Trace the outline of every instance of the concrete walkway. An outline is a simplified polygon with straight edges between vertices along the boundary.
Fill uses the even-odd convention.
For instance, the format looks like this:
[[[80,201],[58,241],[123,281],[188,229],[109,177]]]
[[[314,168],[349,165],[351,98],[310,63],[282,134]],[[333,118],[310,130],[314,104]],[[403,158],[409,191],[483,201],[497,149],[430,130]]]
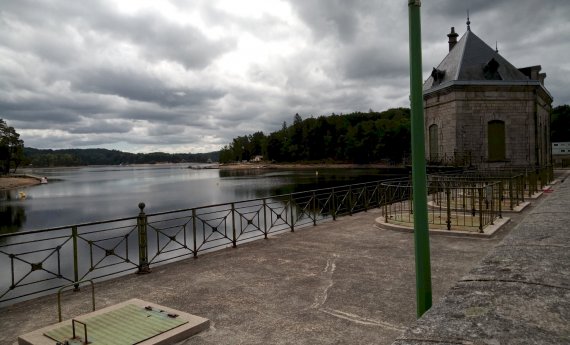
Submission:
[[[570,344],[570,181],[566,174],[566,182],[555,185],[552,192],[545,193],[543,202],[532,210],[525,219],[487,256],[452,288],[440,304],[436,304],[393,345],[459,344]]]
[[[373,225],[381,211],[374,210],[331,222],[243,245],[235,249],[227,249],[172,264],[154,268],[149,275],[131,275],[96,284],[97,307],[101,308],[133,298],[138,298],[210,319],[213,323],[209,330],[187,340],[184,344],[391,344],[416,320],[413,234],[378,229]],[[461,237],[431,236],[433,294],[435,303],[460,279],[466,275],[519,222],[526,222],[528,212],[513,217],[513,221],[491,238],[485,239]],[[57,322],[56,296],[48,296],[0,309],[0,344],[12,344],[20,334]],[[67,319],[90,311],[90,289],[86,288],[78,293],[69,292],[63,295],[63,318]],[[534,202],[538,204],[562,194],[557,191]],[[567,208],[561,203],[549,203],[555,213]],[[543,218],[557,219],[557,213]],[[570,190],[566,188],[562,190],[568,198]]]

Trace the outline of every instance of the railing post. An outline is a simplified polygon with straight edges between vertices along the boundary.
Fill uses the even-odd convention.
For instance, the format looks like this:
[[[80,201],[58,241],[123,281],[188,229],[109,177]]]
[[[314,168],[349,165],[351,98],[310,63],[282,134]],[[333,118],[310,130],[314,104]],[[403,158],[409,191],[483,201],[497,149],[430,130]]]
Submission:
[[[513,193],[512,178],[509,178],[508,183],[509,194],[510,204],[510,210],[513,210],[514,208],[514,199],[513,201],[514,196]]]
[[[518,182],[517,195],[517,201],[520,198],[523,203],[525,202],[524,193],[525,179],[525,175],[521,175],[518,179],[519,183]]]
[[[368,209],[368,205],[367,190],[367,184],[364,184],[363,190],[364,200],[364,209],[366,213]]]
[[[446,222],[447,226],[447,230],[451,230],[451,191],[449,186],[447,186],[445,190],[446,196],[446,208],[447,218]]]
[[[313,225],[316,226],[317,213],[316,204],[316,195],[314,191],[313,191],[312,195],[312,199],[313,217]]]
[[[476,203],[477,185],[474,183],[472,183],[471,186],[471,198],[472,216],[474,217],[476,214]]]
[[[331,202],[332,206],[332,214],[333,220],[336,220],[336,205],[335,190],[336,189],[332,188]]]
[[[381,206],[381,197],[380,192],[381,194],[380,182],[377,182],[376,189],[377,208]]]
[[[294,211],[293,198],[291,193],[289,196],[289,201],[291,213],[290,219],[291,223],[290,228],[291,228],[291,232],[294,232]]]
[[[267,225],[267,221],[266,216],[267,218],[266,211],[266,200],[264,197],[263,202],[263,214],[264,232],[264,238],[267,239],[268,237]]]
[[[74,291],[78,291],[80,290],[78,282],[79,280],[78,256],[78,252],[77,239],[78,235],[77,226],[73,226],[72,228],[73,250],[74,272]]]
[[[489,200],[490,206],[490,212],[488,206],[485,210],[489,211],[489,217],[490,223],[492,226],[494,223],[494,217],[495,213],[494,202],[494,198],[495,188],[494,184],[491,184],[490,191],[491,191],[490,196],[490,202]],[[489,189],[487,186],[487,196],[489,193]],[[486,197],[489,198],[489,196]]]
[[[385,223],[388,223],[388,204],[389,200],[391,200],[389,192],[391,192],[391,186],[386,186],[384,196],[385,194],[385,198],[383,206],[384,206],[384,219]]]
[[[409,185],[408,183],[409,189],[409,196],[407,196],[407,198],[409,206],[409,213],[412,214],[413,214],[414,210],[413,209],[413,202],[414,196],[413,191],[412,174],[413,173],[409,172]],[[403,191],[404,197],[406,192],[404,191],[404,193]]]
[[[140,210],[140,212],[137,218],[138,237],[139,247],[139,265],[137,273],[142,274],[150,273],[150,269],[148,261],[148,252],[147,229],[147,217],[144,211],[145,204],[141,202],[138,206]]]
[[[483,193],[484,191],[482,186],[480,186],[479,188],[478,186],[479,200],[479,220],[480,222],[479,227],[479,232],[482,233],[483,233]]]
[[[352,210],[353,206],[352,201],[352,185],[349,185],[348,196],[348,200],[349,206],[348,204],[349,211],[349,215],[352,216]]]
[[[501,200],[503,193],[503,185],[501,182],[499,185],[499,196],[500,194],[498,209],[498,215],[501,220],[502,218],[502,200]],[[509,179],[509,186],[511,186],[511,179]]]
[[[197,258],[197,238],[196,219],[196,209],[192,209],[192,218],[193,238],[193,254],[194,258]]]
[[[235,204],[233,203],[231,203],[232,224],[232,247],[235,248],[237,247],[236,227],[235,224]]]

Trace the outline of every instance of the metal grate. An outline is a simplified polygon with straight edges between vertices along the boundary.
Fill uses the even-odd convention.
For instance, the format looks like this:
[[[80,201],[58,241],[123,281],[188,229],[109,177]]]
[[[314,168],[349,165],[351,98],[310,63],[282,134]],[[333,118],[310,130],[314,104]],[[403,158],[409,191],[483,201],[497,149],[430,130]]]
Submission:
[[[132,304],[129,304],[124,307],[82,320],[87,326],[87,336],[90,345],[118,345],[137,344],[189,322],[180,319],[173,315],[170,317],[166,311],[146,308]],[[60,343],[73,339],[73,332],[71,324],[44,333],[44,335]],[[83,327],[76,327],[75,331],[77,336],[84,342],[85,336]]]

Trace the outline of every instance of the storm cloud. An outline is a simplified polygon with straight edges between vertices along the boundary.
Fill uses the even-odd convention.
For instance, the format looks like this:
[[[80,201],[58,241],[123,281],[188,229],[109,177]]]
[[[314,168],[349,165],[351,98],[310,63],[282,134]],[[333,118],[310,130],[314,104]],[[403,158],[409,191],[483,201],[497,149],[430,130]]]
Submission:
[[[277,0],[114,1],[106,0],[84,2],[64,1],[6,0],[0,7],[0,116],[20,132],[27,146],[39,148],[76,148],[99,147],[137,152],[205,152],[219,149],[237,136],[262,131],[267,133],[279,129],[284,121],[291,123],[296,112],[305,117],[409,106],[407,1]],[[423,65],[425,77],[447,54],[447,34],[453,25],[461,36],[466,31],[467,9],[470,14],[471,30],[518,67],[540,65],[547,76],[546,85],[554,98],[554,105],[570,103],[569,59],[570,45],[565,38],[570,36],[570,4],[564,0],[496,0],[431,0],[422,2]]]

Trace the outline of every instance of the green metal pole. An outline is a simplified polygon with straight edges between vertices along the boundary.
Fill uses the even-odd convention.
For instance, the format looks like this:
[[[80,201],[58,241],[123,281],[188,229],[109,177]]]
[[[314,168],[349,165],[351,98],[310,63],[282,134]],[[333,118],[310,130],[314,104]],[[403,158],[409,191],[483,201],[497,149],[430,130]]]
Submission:
[[[410,65],[411,113],[412,157],[412,180],[413,192],[415,257],[416,267],[416,287],[417,317],[421,317],[432,305],[429,235],[427,216],[427,180],[425,159],[424,126],[422,76],[421,26],[420,8],[421,0],[408,0],[409,13]]]

